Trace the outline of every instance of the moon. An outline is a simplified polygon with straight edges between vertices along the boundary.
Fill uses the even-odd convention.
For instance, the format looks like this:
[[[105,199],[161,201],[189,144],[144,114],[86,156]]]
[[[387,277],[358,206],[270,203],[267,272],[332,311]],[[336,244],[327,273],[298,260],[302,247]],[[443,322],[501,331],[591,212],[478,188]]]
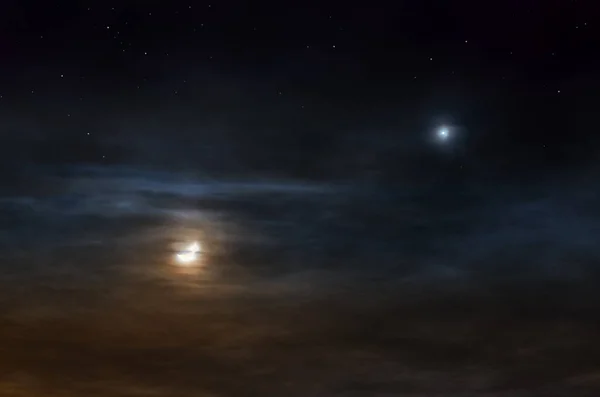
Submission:
[[[196,261],[201,251],[201,247],[198,242],[194,242],[189,245],[185,250],[181,251],[176,254],[176,259],[178,263],[186,265],[190,264]]]

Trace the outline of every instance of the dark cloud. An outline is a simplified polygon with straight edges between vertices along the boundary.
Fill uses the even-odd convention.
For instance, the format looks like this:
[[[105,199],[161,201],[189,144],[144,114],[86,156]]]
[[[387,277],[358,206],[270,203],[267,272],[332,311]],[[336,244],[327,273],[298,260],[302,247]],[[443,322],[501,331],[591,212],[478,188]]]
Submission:
[[[165,251],[182,229],[198,229],[210,239],[236,241],[239,245],[229,256],[259,260],[262,269],[281,274],[330,268],[342,272],[363,274],[380,273],[403,277],[450,272],[474,283],[491,272],[495,275],[494,261],[519,262],[518,266],[543,278],[553,273],[583,278],[590,269],[582,264],[576,266],[567,260],[574,255],[590,263],[598,258],[594,237],[597,233],[594,204],[595,195],[579,182],[566,183],[563,188],[551,188],[543,183],[529,188],[529,193],[515,185],[462,188],[457,184],[457,192],[441,191],[447,183],[430,184],[414,183],[391,189],[374,183],[314,183],[289,179],[235,179],[223,180],[186,174],[118,166],[102,167],[67,167],[62,172],[44,176],[31,190],[1,198],[4,217],[4,245],[35,240],[37,245],[102,243],[106,246],[116,243],[127,245],[162,244]]]

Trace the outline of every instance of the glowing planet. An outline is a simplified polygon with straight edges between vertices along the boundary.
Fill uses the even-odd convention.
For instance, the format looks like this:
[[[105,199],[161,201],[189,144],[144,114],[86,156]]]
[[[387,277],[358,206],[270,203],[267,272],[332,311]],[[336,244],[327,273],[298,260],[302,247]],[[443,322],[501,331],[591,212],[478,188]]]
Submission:
[[[183,264],[190,264],[196,261],[201,250],[201,245],[197,242],[193,242],[195,243],[190,244],[186,249],[176,254],[176,259],[178,263]]]
[[[449,139],[450,137],[450,130],[449,128],[444,126],[444,127],[439,128],[437,135],[440,140],[445,141]]]

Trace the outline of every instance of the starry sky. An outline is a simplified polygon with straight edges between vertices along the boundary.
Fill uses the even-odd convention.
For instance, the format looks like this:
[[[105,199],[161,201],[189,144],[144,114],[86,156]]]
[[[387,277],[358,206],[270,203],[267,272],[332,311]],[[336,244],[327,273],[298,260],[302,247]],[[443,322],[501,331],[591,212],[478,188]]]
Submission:
[[[597,321],[600,250],[600,140],[597,133],[597,108],[600,103],[600,6],[583,0],[478,2],[473,0],[379,2],[291,1],[63,1],[4,0],[0,5],[0,396],[235,396],[463,396],[588,396],[600,389]],[[202,247],[198,260],[186,267],[176,259],[193,242]]]

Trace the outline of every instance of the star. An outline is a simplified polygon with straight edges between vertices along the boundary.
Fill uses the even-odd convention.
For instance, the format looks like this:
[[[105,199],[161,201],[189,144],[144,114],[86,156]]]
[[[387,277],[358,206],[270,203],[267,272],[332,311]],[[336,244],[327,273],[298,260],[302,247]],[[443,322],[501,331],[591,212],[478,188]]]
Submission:
[[[430,143],[434,144],[440,149],[445,151],[449,150],[453,152],[460,146],[460,137],[461,133],[459,128],[451,124],[441,124],[436,127],[431,133],[430,138],[429,136]]]

